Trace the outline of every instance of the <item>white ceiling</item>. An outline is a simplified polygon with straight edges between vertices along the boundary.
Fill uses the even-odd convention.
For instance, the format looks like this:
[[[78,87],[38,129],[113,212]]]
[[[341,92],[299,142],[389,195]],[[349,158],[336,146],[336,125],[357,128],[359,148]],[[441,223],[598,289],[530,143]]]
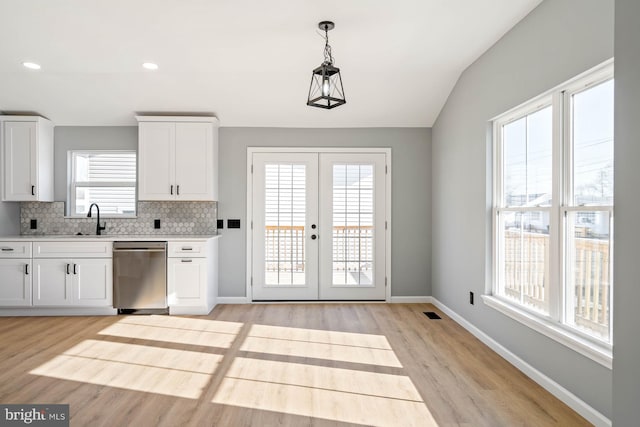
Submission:
[[[538,4],[542,0],[266,0],[1,0],[0,5],[0,111],[32,111],[48,117],[57,125],[134,125],[136,112],[181,112],[214,113],[224,126],[309,127],[431,127],[461,72]],[[329,19],[337,24],[329,34],[336,65],[341,68],[347,104],[331,111],[305,106],[312,70],[322,62],[324,43],[317,30],[317,22]],[[28,70],[21,65],[25,60],[42,64],[41,71]],[[159,71],[147,71],[140,66],[147,61],[159,64]]]

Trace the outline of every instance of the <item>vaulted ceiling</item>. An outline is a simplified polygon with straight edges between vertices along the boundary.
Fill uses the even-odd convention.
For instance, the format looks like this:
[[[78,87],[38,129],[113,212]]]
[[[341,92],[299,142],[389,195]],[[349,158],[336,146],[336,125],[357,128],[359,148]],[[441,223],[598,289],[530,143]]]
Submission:
[[[538,4],[542,0],[268,0],[64,0],[3,0],[0,4],[0,112],[34,112],[50,118],[57,125],[135,125],[135,113],[154,112],[211,113],[219,117],[222,126],[314,127],[431,127],[461,72]],[[316,26],[320,20],[334,20],[336,27],[329,35],[336,65],[341,68],[347,104],[329,111],[306,106],[311,70],[322,63],[324,42]],[[159,69],[152,72],[141,67],[142,62],[157,62]],[[41,64],[41,70],[28,70],[21,64],[26,61]]]

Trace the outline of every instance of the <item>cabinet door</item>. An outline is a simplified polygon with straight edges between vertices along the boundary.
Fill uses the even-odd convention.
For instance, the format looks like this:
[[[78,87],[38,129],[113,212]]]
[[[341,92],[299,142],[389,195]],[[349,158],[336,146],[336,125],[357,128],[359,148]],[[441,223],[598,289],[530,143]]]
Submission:
[[[3,280],[0,280],[0,306],[31,306],[31,260],[27,259],[0,259],[0,276]]]
[[[72,285],[73,279],[73,275],[72,271],[73,263],[71,259],[34,259],[33,264],[33,306],[67,306],[73,304]]]
[[[213,200],[213,126],[209,123],[176,123],[175,167],[176,179],[175,179],[177,199],[182,200]]]
[[[169,306],[201,306],[206,305],[207,265],[207,260],[204,258],[168,258],[168,300]]]
[[[112,306],[112,259],[75,259],[72,266],[74,299],[74,305],[81,306]]]
[[[37,122],[11,122],[9,121],[4,123],[4,136],[3,143],[4,165],[4,200],[11,201],[24,201],[37,200],[37,193],[38,189],[35,185],[37,181],[36,168],[36,138]]]
[[[175,184],[175,163],[174,159],[175,143],[175,124],[166,122],[140,122],[139,127],[138,158],[139,168],[138,187],[139,191],[138,200],[171,200],[175,198],[176,189]]]

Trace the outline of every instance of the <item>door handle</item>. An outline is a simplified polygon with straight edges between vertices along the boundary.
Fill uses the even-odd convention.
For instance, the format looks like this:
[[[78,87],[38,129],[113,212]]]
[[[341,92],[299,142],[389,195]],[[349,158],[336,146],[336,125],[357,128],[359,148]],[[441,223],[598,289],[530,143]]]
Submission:
[[[25,274],[28,275],[29,273],[29,264],[25,264]]]
[[[175,186],[171,185],[170,188],[170,195],[173,195],[173,187]]]
[[[180,194],[179,191],[179,187],[181,186],[177,185],[176,188],[176,194],[179,195]]]
[[[180,261],[183,263],[190,263],[194,261],[190,259],[189,259],[184,259]]]
[[[316,240],[317,238],[318,237],[314,234],[310,236],[312,237],[311,238],[312,240]]]
[[[66,266],[66,274],[69,275],[70,273],[70,264],[67,263]]]
[[[77,264],[74,263],[73,266],[73,274],[76,275],[77,275]]]
[[[34,197],[35,195],[35,187],[33,184],[31,187],[31,193]]]

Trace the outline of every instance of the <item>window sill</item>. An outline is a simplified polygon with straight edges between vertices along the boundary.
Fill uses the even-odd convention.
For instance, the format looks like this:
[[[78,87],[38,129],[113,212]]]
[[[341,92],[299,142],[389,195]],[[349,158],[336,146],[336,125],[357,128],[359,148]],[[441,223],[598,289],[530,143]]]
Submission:
[[[575,351],[609,369],[612,369],[612,347],[606,344],[599,345],[577,335],[568,330],[536,316],[524,310],[515,307],[492,295],[482,295],[483,302],[488,306],[517,321]]]

